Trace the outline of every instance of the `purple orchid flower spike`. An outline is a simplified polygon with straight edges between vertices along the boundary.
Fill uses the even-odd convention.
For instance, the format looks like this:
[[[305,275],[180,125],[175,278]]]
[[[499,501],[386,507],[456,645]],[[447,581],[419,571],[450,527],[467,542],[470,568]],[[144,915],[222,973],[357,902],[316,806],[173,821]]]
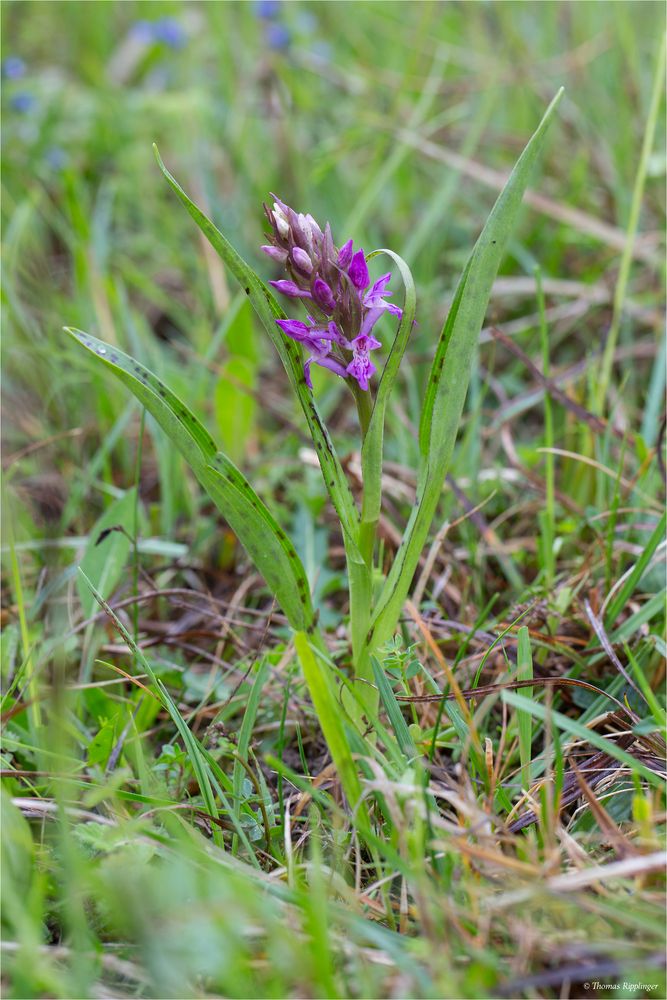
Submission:
[[[277,324],[285,334],[303,345],[309,354],[303,369],[307,385],[312,388],[310,369],[314,363],[326,368],[343,378],[354,380],[363,391],[368,391],[371,379],[377,368],[371,360],[371,352],[380,348],[382,343],[370,332],[385,311],[401,319],[402,309],[386,299],[392,294],[388,289],[391,273],[385,274],[371,285],[366,257],[362,249],[354,251],[353,241],[349,240],[338,249],[334,244],[329,223],[322,229],[311,215],[297,213],[274,195],[273,207],[264,209],[271,228],[270,243],[260,248],[270,257],[285,268],[288,278],[269,282],[277,291],[291,299],[308,299],[308,324],[297,320],[276,320]]]

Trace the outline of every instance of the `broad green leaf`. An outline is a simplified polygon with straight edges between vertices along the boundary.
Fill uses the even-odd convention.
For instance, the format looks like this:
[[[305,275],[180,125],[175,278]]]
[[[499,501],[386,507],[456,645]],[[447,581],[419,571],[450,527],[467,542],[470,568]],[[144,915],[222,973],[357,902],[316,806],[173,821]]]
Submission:
[[[285,612],[293,628],[297,630],[311,630],[314,626],[314,617],[307,578],[299,557],[290,539],[251,487],[245,478],[227,457],[218,452],[211,464],[206,467],[206,473],[201,482],[243,544]]]
[[[368,643],[370,650],[385,643],[394,630],[432,523],[457,436],[478,340],[496,274],[537,157],[562,94],[562,89],[550,104],[540,124],[521,155],[493,208],[461,277],[434,356],[420,424],[420,446],[421,456],[416,503],[374,613]]]
[[[172,391],[146,368],[119,350],[77,330],[67,329],[68,333],[105,365],[125,384],[152,415],[184,457],[247,551],[274,594],[293,628],[306,631],[314,626],[314,616],[307,579],[295,549],[266,506],[252,489],[244,476],[228,458],[218,451],[214,441],[192,413]]]
[[[134,526],[134,514],[135,492],[134,487],[110,504],[92,528],[87,546],[80,564],[82,568],[104,599],[108,599],[119,581],[129,553]],[[97,609],[97,604],[89,589],[80,578],[76,581],[83,614],[86,619],[90,618]],[[112,530],[118,528],[124,530]]]
[[[243,357],[232,357],[223,366],[215,389],[214,406],[217,427],[223,448],[233,461],[241,462],[248,451],[248,444],[253,435],[256,423],[257,404],[253,394],[256,382],[254,365]]]
[[[156,158],[162,173],[203,233],[243,288],[275,347],[283,364],[291,385],[300,402],[318,455],[324,481],[344,532],[348,554],[356,561],[363,561],[358,551],[359,515],[344,471],[311,392],[304,379],[301,349],[294,341],[284,335],[276,325],[276,319],[287,317],[270,291],[253,270],[239,255],[223,235],[191,200],[162,162],[158,150],[154,147]]]

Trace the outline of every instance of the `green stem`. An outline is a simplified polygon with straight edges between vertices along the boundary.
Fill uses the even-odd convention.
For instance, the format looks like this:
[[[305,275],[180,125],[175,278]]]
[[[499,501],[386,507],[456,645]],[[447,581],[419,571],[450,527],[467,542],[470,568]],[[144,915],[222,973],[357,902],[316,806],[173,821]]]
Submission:
[[[377,710],[378,696],[373,683],[372,668],[367,647],[367,637],[370,628],[373,596],[372,580],[376,522],[361,522],[357,546],[364,562],[359,561],[351,551],[347,553],[350,605],[350,623],[354,680],[364,682],[355,684],[356,699],[350,699],[350,712],[359,728],[363,731],[362,714],[363,710],[373,713]],[[352,390],[356,401],[362,440],[362,444],[368,430],[373,410],[373,400],[369,391],[364,391],[353,385]]]

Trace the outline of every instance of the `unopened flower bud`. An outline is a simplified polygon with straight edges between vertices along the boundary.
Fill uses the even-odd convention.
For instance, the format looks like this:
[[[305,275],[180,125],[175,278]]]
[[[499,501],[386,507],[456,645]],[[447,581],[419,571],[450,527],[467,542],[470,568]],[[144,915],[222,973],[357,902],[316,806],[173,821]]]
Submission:
[[[361,249],[353,255],[349,268],[349,275],[352,282],[357,288],[362,290],[366,288],[370,282],[370,278],[364,253]]]
[[[313,265],[310,257],[306,251],[299,247],[294,247],[291,252],[292,261],[295,267],[304,275],[310,275],[313,269]]]
[[[273,208],[274,220],[279,233],[283,238],[287,238],[290,228],[289,223],[287,218],[278,204],[274,203]]]
[[[343,269],[347,268],[352,258],[353,250],[353,240],[349,239],[339,250],[337,264]]]
[[[332,313],[336,306],[336,300],[330,287],[323,279],[317,278],[313,285],[313,296],[315,300],[325,312]]]

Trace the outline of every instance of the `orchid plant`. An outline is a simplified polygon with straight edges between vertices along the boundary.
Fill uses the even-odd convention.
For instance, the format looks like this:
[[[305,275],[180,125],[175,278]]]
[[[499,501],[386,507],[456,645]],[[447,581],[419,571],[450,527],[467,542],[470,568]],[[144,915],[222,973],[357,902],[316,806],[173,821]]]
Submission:
[[[240,470],[218,448],[201,423],[180,399],[148,369],[118,349],[76,329],[66,331],[108,368],[133,392],[178,448],[247,551],[286,616],[293,631],[295,647],[325,737],[350,803],[358,802],[361,787],[351,749],[364,748],[360,738],[377,715],[378,691],[384,680],[378,654],[393,635],[433,521],[459,428],[477,343],[495,276],[533,167],[562,92],[558,92],[524,150],[488,218],[460,278],[440,336],[436,342],[420,420],[416,500],[392,564],[379,590],[372,584],[376,567],[376,529],[380,513],[385,412],[414,323],[416,295],[410,269],[399,255],[388,249],[367,255],[349,239],[337,248],[328,222],[322,229],[311,215],[297,213],[277,197],[265,211],[271,233],[262,251],[284,268],[287,276],[269,283],[284,298],[307,307],[304,319],[287,317],[270,289],[189,197],[155,154],[166,180],[245,291],[276,350],[303,411],[319,460],[324,482],[342,529],[348,570],[351,650],[349,671],[337,671],[330,658],[313,603],[306,573],[292,542]],[[335,445],[319,412],[310,377],[313,363],[343,379],[354,395],[359,416],[363,486],[360,506],[356,502]],[[390,271],[371,284],[368,261],[379,253],[388,256],[396,266],[405,288],[401,307],[389,301]],[[399,322],[380,369],[370,357],[384,346],[373,331],[385,312]]]

